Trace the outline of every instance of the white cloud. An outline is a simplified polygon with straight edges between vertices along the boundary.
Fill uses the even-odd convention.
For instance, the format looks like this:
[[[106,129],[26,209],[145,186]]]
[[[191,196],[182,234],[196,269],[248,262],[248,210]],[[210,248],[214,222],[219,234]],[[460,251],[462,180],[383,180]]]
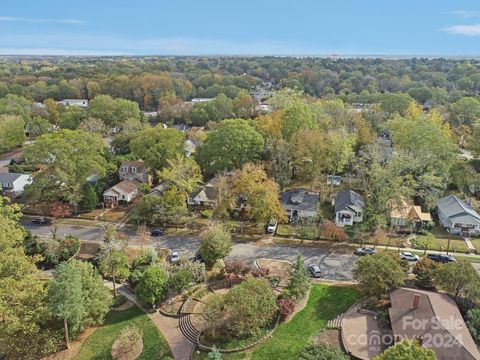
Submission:
[[[474,10],[455,10],[457,11],[453,11],[453,14],[460,17],[465,18],[473,18],[480,17],[480,11]]]
[[[36,23],[40,24],[44,23],[48,23],[67,24],[80,25],[85,24],[85,22],[81,20],[75,19],[60,19],[38,18],[32,18],[18,17],[0,16],[0,22],[17,22]]]
[[[472,25],[457,25],[445,28],[443,30],[449,33],[453,34],[471,36],[480,36],[480,24],[474,24]]]

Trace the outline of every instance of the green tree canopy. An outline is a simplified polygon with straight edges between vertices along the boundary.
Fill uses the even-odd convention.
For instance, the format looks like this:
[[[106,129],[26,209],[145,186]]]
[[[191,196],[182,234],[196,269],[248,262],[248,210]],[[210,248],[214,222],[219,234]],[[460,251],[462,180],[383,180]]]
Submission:
[[[27,190],[32,201],[41,203],[46,200],[52,200],[45,198],[50,194],[47,189],[55,189],[57,200],[64,200],[76,207],[83,198],[82,188],[90,175],[97,175],[101,176],[105,174],[107,165],[104,155],[105,144],[99,136],[81,131],[62,130],[40,136],[34,143],[25,149],[24,157],[27,163],[37,166],[40,170]]]
[[[255,162],[259,160],[264,147],[264,141],[262,136],[247,120],[239,119],[223,120],[215,129],[208,133],[206,140],[198,149],[196,155],[197,161],[201,167],[204,174],[211,175],[223,171],[229,171],[239,168],[244,164],[248,162]]]
[[[153,128],[148,128],[135,133],[132,138],[129,144],[131,151],[139,158],[143,159],[152,170],[160,170],[169,165],[167,161],[175,159],[178,155],[183,155],[185,151],[184,138],[183,134],[178,130],[171,128],[164,129],[161,125],[159,125]]]
[[[385,350],[382,354],[375,357],[374,360],[436,360],[436,356],[434,351],[432,349],[428,349],[421,346],[416,342],[412,342],[408,340],[404,340]]]
[[[11,150],[18,146],[22,145],[26,138],[25,133],[25,123],[22,117],[15,115],[0,115],[0,152]]]
[[[143,274],[140,279],[138,284],[135,288],[135,291],[139,297],[141,299],[149,304],[154,304],[164,296],[168,279],[168,274],[163,268],[156,265],[152,265]]]
[[[374,296],[380,298],[389,294],[389,292],[395,288],[403,285],[406,273],[397,256],[387,253],[378,253],[373,255],[363,257],[359,259],[353,270],[353,275],[355,280],[359,281],[361,287],[364,293],[370,296]]]
[[[225,229],[221,223],[215,223],[208,228],[202,235],[202,238],[199,250],[201,254],[207,265],[212,266],[216,260],[225,258],[230,253],[232,246],[232,242],[230,233]]]

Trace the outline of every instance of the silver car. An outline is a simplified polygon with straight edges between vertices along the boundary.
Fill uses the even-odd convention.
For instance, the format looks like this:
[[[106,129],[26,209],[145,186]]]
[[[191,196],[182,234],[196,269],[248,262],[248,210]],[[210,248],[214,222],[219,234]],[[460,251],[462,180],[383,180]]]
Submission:
[[[312,277],[317,278],[319,278],[321,275],[321,271],[318,265],[313,264],[308,266],[308,270]]]

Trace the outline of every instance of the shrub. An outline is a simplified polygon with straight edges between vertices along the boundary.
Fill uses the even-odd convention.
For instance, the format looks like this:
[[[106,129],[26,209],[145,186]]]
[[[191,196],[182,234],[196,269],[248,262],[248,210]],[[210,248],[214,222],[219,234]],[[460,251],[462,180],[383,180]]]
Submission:
[[[220,224],[215,224],[211,226],[203,233],[200,248],[200,253],[208,266],[212,266],[216,260],[225,258],[230,253],[232,246],[232,242],[230,233]]]
[[[467,314],[467,319],[466,323],[469,330],[473,338],[477,344],[480,342],[480,311],[479,307],[474,309],[470,309]]]
[[[339,242],[348,240],[348,235],[346,234],[344,230],[336,226],[335,223],[329,220],[326,220],[322,222],[321,229],[321,237],[330,241],[339,241]]]
[[[434,279],[435,273],[439,265],[435,262],[425,257],[418,261],[413,268],[413,272],[416,276],[415,281],[418,287],[423,288],[430,289],[435,287],[434,283]]]
[[[280,319],[283,321],[290,315],[294,312],[295,308],[295,301],[292,299],[280,299],[276,301],[279,309]]]
[[[327,360],[348,360],[351,358],[346,355],[339,349],[335,347],[330,346],[324,343],[317,343],[315,344],[309,344],[302,352],[299,356],[297,360],[318,360],[322,359]]]
[[[251,275],[257,278],[260,277],[264,277],[268,276],[269,272],[269,269],[267,268],[259,268],[255,267],[251,269]]]
[[[211,210],[204,210],[200,212],[201,217],[205,219],[210,219],[213,215],[213,211]]]
[[[240,260],[233,260],[225,263],[225,267],[224,269],[226,273],[230,274],[241,275],[245,275],[250,272],[250,268],[244,261]]]

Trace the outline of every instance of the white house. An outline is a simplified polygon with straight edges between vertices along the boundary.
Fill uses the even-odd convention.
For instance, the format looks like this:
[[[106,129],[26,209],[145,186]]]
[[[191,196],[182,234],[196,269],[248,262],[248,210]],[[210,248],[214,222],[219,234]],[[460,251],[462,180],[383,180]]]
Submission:
[[[131,202],[136,196],[138,192],[138,188],[139,182],[127,180],[124,180],[119,183],[104,191],[103,195],[104,201],[107,206],[111,206],[118,205],[119,202]]]
[[[0,182],[1,190],[2,194],[7,195],[13,197],[17,197],[21,196],[24,190],[24,187],[32,182],[32,176],[30,175],[15,173],[0,173]]]
[[[344,190],[339,192],[335,198],[334,206],[335,210],[335,224],[340,227],[349,226],[353,225],[355,223],[362,222],[365,205],[363,197],[359,194],[352,190]]]
[[[65,106],[75,106],[83,108],[88,108],[89,101],[87,100],[89,99],[64,99],[58,102],[58,103],[62,104]]]
[[[327,175],[327,181],[326,179],[327,185],[340,186],[342,181],[342,177],[338,175]]]
[[[480,236],[480,216],[469,204],[453,195],[449,195],[449,196],[442,198],[437,201],[438,217],[440,222],[446,230],[453,234],[464,234],[468,236]]]

